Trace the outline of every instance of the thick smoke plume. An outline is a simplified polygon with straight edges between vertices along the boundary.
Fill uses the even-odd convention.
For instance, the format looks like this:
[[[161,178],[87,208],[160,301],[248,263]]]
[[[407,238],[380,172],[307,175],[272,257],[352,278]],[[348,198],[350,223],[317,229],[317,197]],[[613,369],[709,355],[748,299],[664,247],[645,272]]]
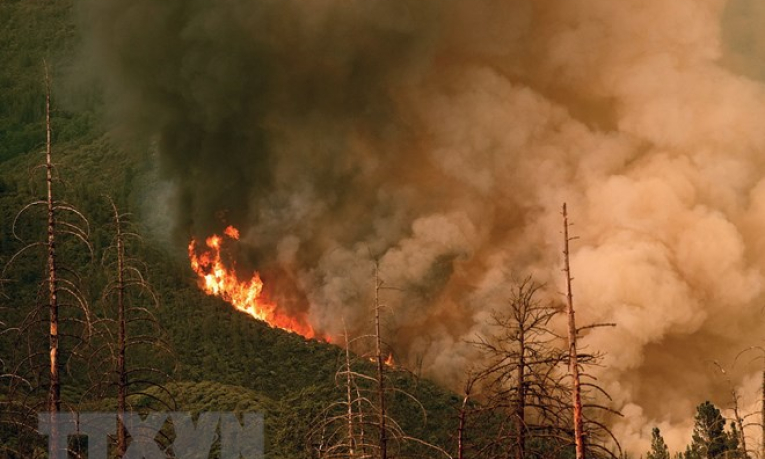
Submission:
[[[102,76],[112,119],[122,131],[157,140],[161,169],[176,191],[178,245],[234,224],[242,229],[249,264],[257,267],[284,309],[306,312],[315,328],[330,334],[340,333],[342,317],[359,331],[367,325],[375,258],[385,283],[391,338],[399,360],[422,363],[424,372],[456,386],[474,355],[467,341],[484,332],[489,311],[502,308],[508,283],[530,274],[547,285],[552,297],[561,289],[560,204],[566,200],[576,223],[572,265],[580,321],[616,321],[617,329],[598,329],[586,339],[590,348],[609,352],[602,378],[627,416],[615,429],[630,450],[645,452],[652,424],[670,430],[668,441],[674,450],[687,443],[694,406],[711,394],[725,407],[727,392],[710,361],[729,361],[744,347],[761,343],[765,247],[765,93],[761,31],[765,10],[756,0],[478,0],[467,2],[407,0],[96,0],[82,7],[89,40],[88,56]],[[753,387],[752,367],[734,381]]]

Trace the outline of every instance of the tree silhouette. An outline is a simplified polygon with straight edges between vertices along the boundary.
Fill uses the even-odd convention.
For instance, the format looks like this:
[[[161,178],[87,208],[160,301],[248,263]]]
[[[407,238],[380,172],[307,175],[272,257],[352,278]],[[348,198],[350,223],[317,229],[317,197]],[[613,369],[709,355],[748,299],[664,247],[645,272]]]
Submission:
[[[164,333],[153,311],[159,307],[159,299],[145,276],[146,266],[132,255],[132,245],[141,241],[140,235],[132,228],[130,214],[120,213],[113,200],[107,196],[112,211],[113,240],[102,254],[102,264],[107,270],[109,280],[103,291],[102,301],[106,314],[98,321],[99,345],[94,347],[91,360],[103,363],[95,367],[107,369],[106,373],[95,373],[91,391],[101,397],[116,393],[118,418],[116,442],[116,457],[122,457],[127,447],[127,432],[122,415],[131,408],[129,402],[130,396],[141,395],[153,400],[166,409],[174,410],[173,396],[163,383],[171,379],[167,372],[161,368],[136,363],[149,360],[146,355],[152,354],[151,361],[160,362],[162,352],[171,358],[174,354],[170,346],[163,337]],[[168,398],[155,396],[154,392],[164,393]],[[149,387],[157,390],[148,391]]]
[[[694,420],[694,426],[691,443],[688,447],[685,454],[685,459],[715,459],[725,457],[726,452],[730,451],[732,446],[731,438],[725,431],[726,422],[721,413],[711,402],[705,401],[698,406]],[[737,447],[737,439],[735,442]]]
[[[614,327],[614,323],[599,323],[578,327],[576,322],[572,288],[573,278],[570,263],[570,254],[569,243],[577,238],[569,235],[570,223],[568,217],[567,206],[565,202],[562,206],[563,230],[563,257],[566,289],[567,339],[568,346],[567,355],[567,361],[570,380],[571,414],[573,422],[573,434],[577,459],[585,459],[586,447],[616,458],[613,451],[606,444],[613,443],[621,454],[621,448],[618,441],[605,423],[597,419],[595,412],[588,416],[586,411],[596,411],[601,414],[609,414],[621,416],[619,412],[594,400],[583,403],[583,399],[588,393],[595,393],[589,398],[594,399],[604,397],[610,401],[610,396],[597,383],[594,377],[584,371],[584,365],[597,365],[601,357],[597,354],[581,353],[578,343],[583,331],[601,327]],[[592,382],[584,382],[585,378]]]
[[[668,448],[664,440],[658,427],[654,427],[652,430],[651,446],[651,450],[647,454],[646,459],[670,459],[670,456]]]
[[[479,377],[471,371],[468,372],[463,391],[463,398],[458,411],[457,442],[457,450],[456,459],[465,459],[467,451],[467,440],[468,418],[471,411],[469,404],[473,393],[473,389]]]
[[[747,456],[750,452],[746,445],[746,438],[744,428],[752,426],[759,427],[761,437],[760,440],[759,451],[755,455],[761,458],[765,458],[765,349],[761,346],[751,346],[739,352],[734,361],[734,365],[741,357],[754,351],[757,354],[751,359],[750,363],[757,363],[760,369],[759,371],[761,380],[759,395],[759,413],[750,413],[743,414],[739,412],[738,401],[738,393],[726,375],[726,380],[731,391],[731,395],[735,410],[734,415],[739,426],[739,432],[741,440],[741,447]],[[759,421],[752,421],[742,422],[750,417],[754,417],[759,414]],[[725,374],[724,369],[717,363],[718,368]],[[751,452],[754,452],[754,446]]]
[[[559,338],[549,329],[549,323],[559,310],[551,305],[542,303],[536,298],[542,286],[527,278],[512,287],[504,310],[492,314],[492,325],[498,331],[493,335],[474,342],[488,358],[488,365],[478,373],[479,382],[485,386],[488,406],[493,410],[509,413],[509,432],[496,435],[496,441],[504,443],[509,455],[521,459],[525,459],[528,438],[532,435],[540,437],[556,432],[564,423],[568,405],[565,399],[564,374],[557,369],[558,365],[565,360],[565,356],[553,343]]]
[[[332,459],[339,458],[370,458],[381,459],[399,456],[403,443],[414,443],[446,457],[451,457],[443,448],[407,434],[398,421],[389,414],[389,398],[395,393],[417,406],[425,420],[426,414],[423,405],[411,394],[396,387],[390,380],[390,373],[402,373],[412,376],[409,372],[391,362],[392,352],[382,336],[381,313],[384,307],[380,294],[384,284],[378,275],[377,262],[374,266],[374,290],[372,311],[373,319],[373,333],[350,339],[346,330],[344,359],[334,378],[338,391],[343,394],[343,399],[329,405],[313,423],[307,438],[308,447],[320,458]],[[351,351],[354,343],[372,340],[370,352],[353,355]],[[364,371],[368,367],[371,362],[373,369]]]
[[[66,250],[64,246],[72,240],[80,244],[79,251],[83,249],[92,257],[92,247],[89,242],[90,226],[87,218],[74,206],[58,197],[58,189],[56,185],[60,183],[53,160],[52,135],[51,80],[47,64],[44,62],[46,134],[45,151],[45,162],[36,168],[45,170],[45,198],[36,200],[24,206],[17,214],[11,226],[13,236],[25,245],[15,253],[5,265],[3,275],[22,257],[37,251],[45,257],[45,276],[41,281],[36,304],[27,314],[22,324],[15,328],[23,342],[18,348],[22,353],[14,367],[10,390],[16,426],[32,430],[36,411],[47,410],[52,418],[62,410],[61,384],[61,369],[65,367],[73,356],[80,355],[80,350],[92,333],[92,324],[90,308],[80,287],[81,283],[77,271],[64,261],[65,254],[76,260],[77,251],[72,249]],[[43,240],[28,241],[19,234],[18,229],[21,221],[37,210],[44,210],[34,218],[45,222],[45,235]],[[59,454],[57,439],[59,435],[56,423],[51,421],[50,436],[53,454]],[[47,351],[41,351],[43,333],[41,326],[47,328]],[[47,386],[47,393],[43,400],[39,397],[38,390]],[[64,340],[73,341],[65,347]]]
[[[731,380],[727,370],[717,361],[712,361],[724,378],[728,387],[730,395],[730,408],[733,413],[733,418],[731,422],[731,433],[729,436],[729,445],[735,443],[734,449],[739,457],[747,457],[748,452],[745,434],[745,430],[744,418],[749,416],[742,413],[740,403],[740,396],[737,389]]]

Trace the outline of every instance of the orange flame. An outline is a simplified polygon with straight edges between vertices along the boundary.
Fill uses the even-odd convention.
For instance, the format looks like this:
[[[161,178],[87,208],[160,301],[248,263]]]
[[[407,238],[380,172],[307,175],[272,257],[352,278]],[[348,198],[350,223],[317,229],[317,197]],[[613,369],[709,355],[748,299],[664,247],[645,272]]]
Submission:
[[[199,276],[199,285],[208,295],[217,296],[231,304],[237,309],[246,313],[275,327],[299,334],[307,338],[315,338],[316,334],[313,329],[303,318],[291,317],[278,310],[278,306],[263,296],[263,283],[258,273],[254,272],[248,281],[241,281],[237,278],[234,264],[231,269],[225,266],[221,258],[221,248],[224,238],[218,235],[214,235],[206,239],[205,244],[207,248],[199,250],[196,241],[192,239],[188,248],[189,256],[192,270]],[[231,240],[239,240],[239,231],[231,225],[224,230],[224,236]]]
[[[394,358],[392,353],[389,353],[388,357],[382,362],[387,366],[391,367],[395,367],[395,363]],[[368,357],[368,360],[373,363],[376,363],[377,361],[376,357]]]

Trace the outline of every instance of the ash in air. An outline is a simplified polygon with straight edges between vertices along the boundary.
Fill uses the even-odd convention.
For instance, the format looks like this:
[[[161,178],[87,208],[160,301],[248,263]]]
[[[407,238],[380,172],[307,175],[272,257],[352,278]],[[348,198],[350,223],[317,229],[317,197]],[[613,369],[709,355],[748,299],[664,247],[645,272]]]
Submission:
[[[571,250],[580,320],[617,322],[619,328],[596,330],[588,337],[589,347],[609,352],[602,379],[627,417],[614,429],[630,450],[646,451],[650,426],[660,424],[672,448],[685,443],[688,426],[678,425],[714,386],[705,359],[728,359],[762,337],[765,259],[765,93],[761,29],[765,8],[757,0],[479,0],[468,2],[405,0],[223,0],[93,0],[82,5],[87,56],[103,82],[112,122],[127,137],[157,140],[162,172],[178,195],[175,231],[179,248],[232,224],[240,229],[247,264],[257,268],[278,307],[303,316],[321,333],[338,334],[342,329],[341,317],[358,330],[365,328],[373,281],[373,258],[386,284],[393,346],[406,362],[422,358],[424,371],[448,384],[457,384],[476,350],[465,342],[483,332],[490,310],[502,308],[509,281],[529,275],[547,284],[553,302],[561,299],[559,204],[567,200],[579,239]],[[737,382],[755,381],[742,373]]]

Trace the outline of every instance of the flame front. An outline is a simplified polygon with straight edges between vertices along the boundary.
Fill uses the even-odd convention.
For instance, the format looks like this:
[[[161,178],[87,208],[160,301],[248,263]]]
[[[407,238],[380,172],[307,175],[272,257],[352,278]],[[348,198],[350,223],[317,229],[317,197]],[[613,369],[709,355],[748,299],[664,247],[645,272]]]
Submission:
[[[228,226],[224,231],[224,236],[214,235],[205,240],[206,249],[198,249],[196,240],[192,239],[189,245],[188,250],[192,269],[199,277],[199,286],[209,295],[218,296],[239,310],[244,312],[275,327],[299,334],[307,338],[315,338],[316,334],[311,326],[302,318],[288,316],[278,309],[277,305],[263,296],[263,283],[258,273],[254,272],[248,281],[241,281],[237,278],[234,262],[230,269],[224,264],[221,258],[221,247],[225,238],[234,241],[239,239],[239,231],[232,226]]]

